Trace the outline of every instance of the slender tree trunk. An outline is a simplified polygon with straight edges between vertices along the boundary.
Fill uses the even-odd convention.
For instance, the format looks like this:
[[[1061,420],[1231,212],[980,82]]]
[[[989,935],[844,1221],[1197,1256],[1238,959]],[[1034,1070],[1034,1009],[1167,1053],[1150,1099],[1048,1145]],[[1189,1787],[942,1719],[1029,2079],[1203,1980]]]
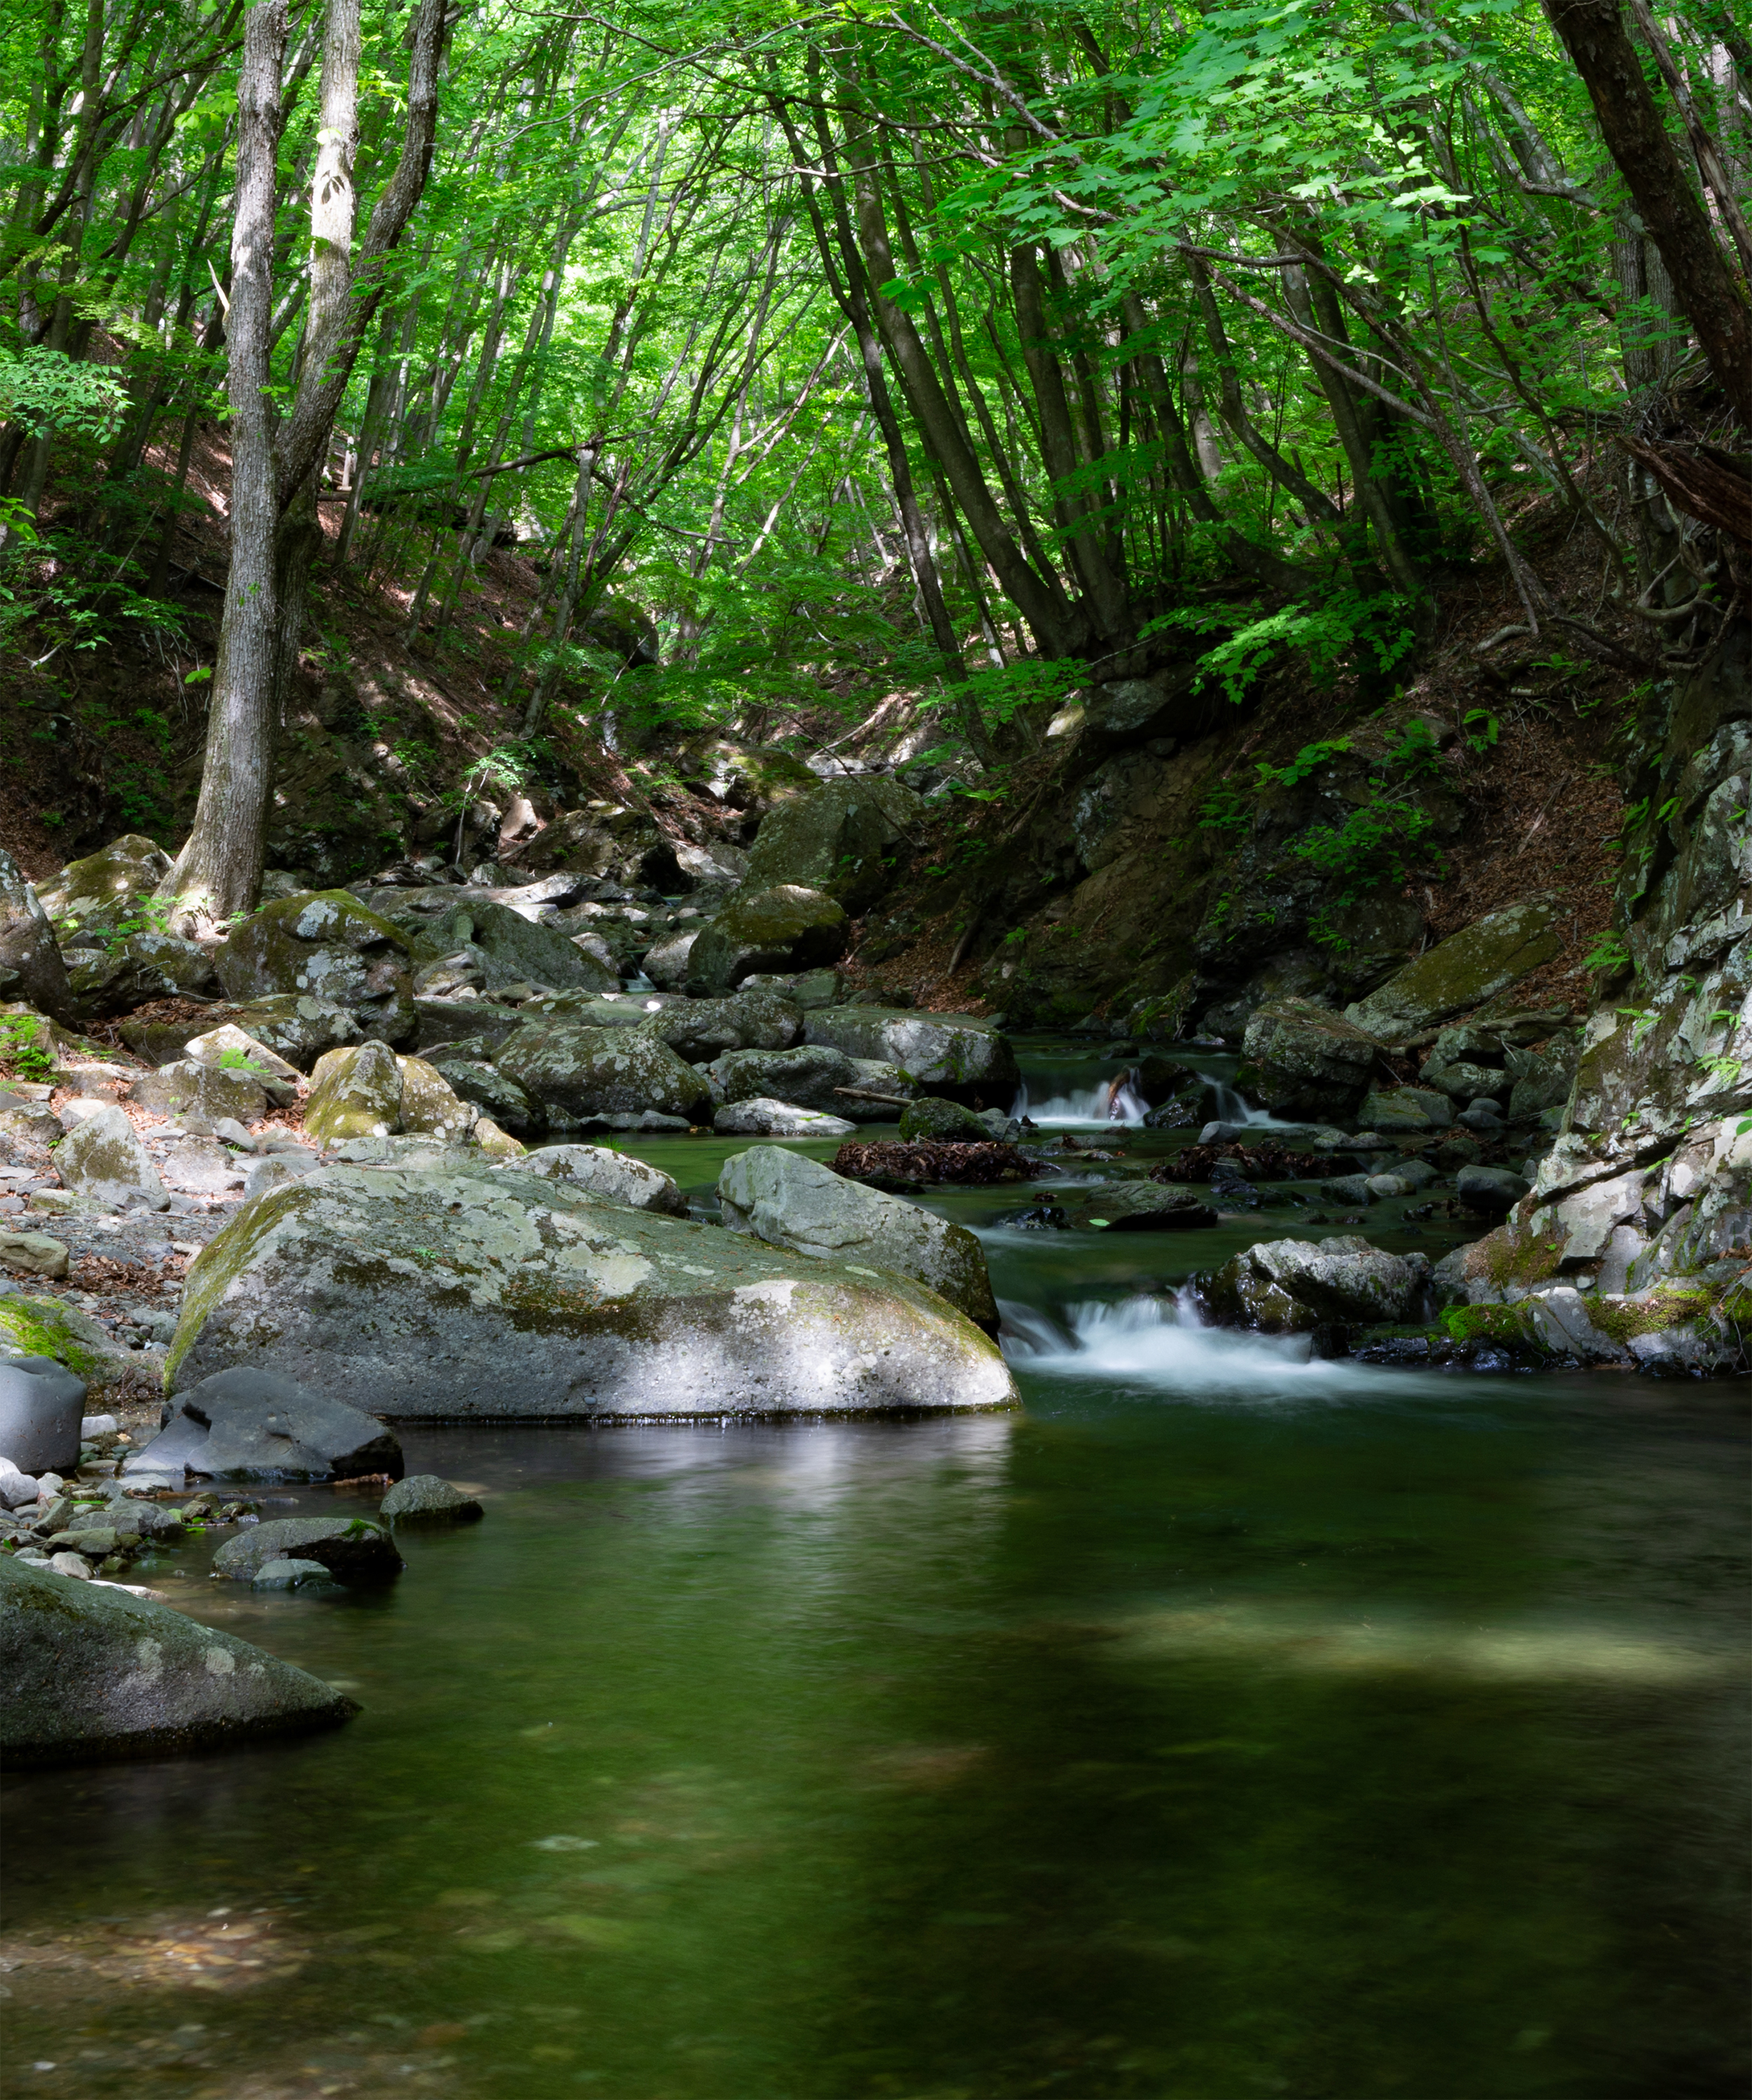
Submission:
[[[275,536],[279,510],[268,395],[276,152],[280,124],[280,81],[287,30],[286,0],[263,0],[247,15],[238,90],[239,109],[227,374],[232,439],[232,549],[199,801],[190,837],[162,887],[192,915],[217,921],[254,907],[260,886],[273,744],[271,694],[276,624]]]

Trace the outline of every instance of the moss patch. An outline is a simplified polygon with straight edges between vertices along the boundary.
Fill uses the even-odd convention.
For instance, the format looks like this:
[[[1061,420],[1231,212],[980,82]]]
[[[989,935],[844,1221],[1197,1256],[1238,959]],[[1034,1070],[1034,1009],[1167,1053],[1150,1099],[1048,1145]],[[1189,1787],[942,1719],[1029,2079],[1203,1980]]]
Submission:
[[[90,1379],[99,1375],[105,1367],[105,1356],[78,1334],[79,1326],[95,1329],[94,1324],[54,1299],[20,1296],[0,1300],[0,1334],[5,1334],[20,1353],[59,1361],[79,1376]]]
[[[1617,1301],[1597,1298],[1588,1300],[1589,1318],[1595,1329],[1623,1346],[1633,1339],[1707,1317],[1717,1308],[1717,1295],[1708,1290],[1662,1286],[1648,1299]]]
[[[1450,1306],[1440,1316],[1441,1328],[1456,1343],[1489,1342],[1507,1345],[1542,1347],[1533,1335],[1527,1312],[1521,1305],[1478,1304]]]
[[[1481,1242],[1485,1271],[1496,1288],[1503,1289],[1512,1284],[1531,1285],[1555,1277],[1560,1267],[1567,1236],[1536,1232],[1520,1224],[1509,1224],[1498,1229]]]

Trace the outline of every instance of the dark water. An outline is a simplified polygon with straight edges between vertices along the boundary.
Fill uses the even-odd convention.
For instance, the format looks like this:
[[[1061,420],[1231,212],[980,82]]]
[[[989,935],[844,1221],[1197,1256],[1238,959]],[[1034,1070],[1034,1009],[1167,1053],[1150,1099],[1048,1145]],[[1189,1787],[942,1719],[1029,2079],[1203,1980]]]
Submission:
[[[364,1710],[343,1731],[244,1753],[15,1778],[7,1792],[8,2089],[66,2095],[598,2094],[616,2100],[1004,2100],[1030,2094],[1201,2100],[1290,2096],[1740,2096],[1746,2089],[1745,1393],[1606,1379],[1463,1379],[1321,1365],[1175,1324],[1172,1286],[1217,1243],[1297,1227],[1277,1211],[1185,1248],[1145,1236],[995,1234],[999,1295],[1034,1308],[1023,1417],[716,1429],[415,1431],[408,1462],[482,1489],[483,1524],[408,1541],[408,1572],[386,1593],[262,1598],[210,1582],[191,1547],[150,1577],[179,1603],[351,1688]],[[1026,1198],[956,1198],[972,1218]]]

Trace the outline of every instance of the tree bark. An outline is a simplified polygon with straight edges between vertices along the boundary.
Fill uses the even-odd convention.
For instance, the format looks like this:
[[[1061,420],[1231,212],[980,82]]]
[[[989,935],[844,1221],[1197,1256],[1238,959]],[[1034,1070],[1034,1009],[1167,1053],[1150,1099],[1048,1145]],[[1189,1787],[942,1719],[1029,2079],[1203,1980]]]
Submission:
[[[1547,0],[1551,20],[1586,86],[1609,151],[1623,176],[1671,279],[1678,304],[1691,323],[1713,372],[1745,428],[1752,430],[1752,314],[1717,245],[1708,218],[1675,152],[1624,25],[1618,0]]]
[[[238,90],[238,137],[227,365],[232,442],[231,558],[197,810],[189,837],[161,889],[179,899],[184,915],[218,922],[254,907],[260,886],[273,744],[272,688],[276,624],[275,537],[279,509],[269,398],[276,152],[280,132],[281,73],[287,31],[286,0],[262,0],[246,16]]]

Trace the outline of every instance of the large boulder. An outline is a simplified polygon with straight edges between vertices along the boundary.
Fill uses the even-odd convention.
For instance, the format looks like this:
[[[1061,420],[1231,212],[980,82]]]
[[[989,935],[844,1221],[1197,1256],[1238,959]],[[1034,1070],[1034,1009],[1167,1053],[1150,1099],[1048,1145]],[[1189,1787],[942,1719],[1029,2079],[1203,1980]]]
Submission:
[[[801,1011],[771,992],[744,990],[730,998],[683,1000],[647,1017],[644,1024],[650,1033],[667,1043],[681,1058],[691,1064],[708,1063],[727,1052],[751,1048],[782,1052],[798,1043],[803,1029]]]
[[[167,1377],[174,1392],[232,1365],[254,1365],[304,1382],[363,1412],[404,1418],[656,1418],[1007,1406],[1015,1399],[1008,1370],[989,1339],[933,1293],[891,1273],[780,1251],[747,1236],[605,1202],[561,1181],[501,1167],[340,1167],[309,1176],[249,1202],[192,1264]]]
[[[101,1387],[122,1377],[136,1375],[142,1366],[142,1356],[116,1341],[95,1318],[61,1298],[20,1294],[0,1298],[0,1358],[42,1357],[64,1366],[81,1379]]]
[[[1247,1024],[1238,1084],[1256,1093],[1265,1105],[1287,1116],[1328,1117],[1350,1114],[1360,1105],[1379,1060],[1381,1047],[1376,1039],[1349,1020],[1303,999],[1288,999],[1260,1006]]]
[[[992,1022],[978,1017],[868,1005],[847,1006],[813,1011],[805,1016],[805,1039],[807,1043],[830,1046],[855,1059],[879,1061],[899,1067],[918,1091],[946,1096],[977,1108],[1010,1105],[1021,1079],[1010,1043]]]
[[[47,911],[11,855],[0,848],[0,997],[23,1003],[70,1024],[76,1016],[77,1003]]]
[[[849,920],[843,906],[823,891],[791,884],[744,890],[700,931],[689,954],[687,987],[702,997],[732,990],[751,974],[801,970],[834,961],[843,952],[849,934]]]
[[[46,1471],[70,1472],[78,1463],[86,1388],[85,1380],[48,1357],[13,1357],[0,1360],[0,1455],[28,1476]]]
[[[265,1086],[249,1069],[205,1062],[188,1057],[163,1065],[134,1081],[130,1097],[135,1105],[162,1114],[180,1116],[192,1113],[215,1123],[227,1117],[245,1124],[258,1120],[267,1110],[267,1096]]]
[[[678,991],[683,989],[690,975],[691,952],[701,928],[691,924],[653,944],[644,955],[642,964],[646,975],[660,991]]]
[[[827,1046],[803,1045],[788,1051],[775,1052],[753,1049],[726,1052],[709,1067],[710,1078],[721,1088],[726,1105],[764,1099],[857,1119],[842,1090],[856,1088],[859,1083],[858,1066],[849,1056]]]
[[[485,898],[459,903],[421,928],[414,946],[422,960],[446,956],[465,946],[483,960],[483,988],[491,991],[523,981],[561,989],[619,990],[620,975],[558,927],[533,921],[511,906]]]
[[[988,1331],[995,1331],[998,1317],[983,1253],[975,1236],[902,1198],[843,1179],[813,1158],[774,1146],[757,1145],[728,1160],[719,1174],[717,1190],[725,1221],[734,1229],[805,1254],[863,1261],[925,1284]]]
[[[395,924],[365,908],[344,890],[302,893],[266,905],[235,929],[217,956],[218,974],[229,999],[242,1004],[272,995],[307,994],[342,1008],[358,1019],[363,1035],[395,1044],[412,1037],[415,1024],[408,938]]]
[[[796,885],[832,895],[853,913],[863,911],[889,886],[896,849],[906,845],[926,812],[922,798],[889,778],[866,776],[829,782],[799,800],[780,804],[764,818],[748,859],[746,887],[751,893],[779,885]]]
[[[139,918],[143,902],[158,889],[174,865],[170,856],[145,836],[125,835],[97,853],[68,864],[39,893],[42,907],[51,920],[65,930],[114,931],[123,920]]]
[[[268,1048],[301,1072],[308,1074],[326,1051],[360,1040],[365,1031],[362,1022],[348,1008],[331,999],[305,992],[267,995],[248,1003],[236,1016],[236,1025],[248,1037]]]
[[[223,1577],[248,1580],[274,1560],[290,1557],[314,1561],[342,1580],[361,1582],[381,1582],[400,1573],[404,1565],[386,1527],[374,1520],[358,1516],[277,1520],[244,1530],[223,1543],[214,1557],[214,1573]]]
[[[362,1136],[391,1134],[399,1129],[401,1091],[400,1074],[395,1054],[379,1040],[369,1040],[357,1046],[329,1051],[316,1063],[306,1106],[304,1126],[309,1135],[327,1144]]]
[[[1405,1321],[1419,1317],[1431,1282],[1431,1265],[1423,1255],[1395,1255],[1375,1247],[1361,1238],[1336,1238],[1317,1242],[1286,1240],[1262,1243],[1238,1254],[1212,1274],[1196,1280],[1199,1302],[1217,1324],[1278,1332],[1304,1332],[1335,1321],[1370,1325]]]
[[[298,1096],[301,1074],[298,1067],[234,1022],[226,1022],[189,1039],[184,1048],[183,1060],[216,1068],[243,1071],[255,1080],[277,1105],[289,1106]]]
[[[1445,1019],[1495,996],[1560,953],[1566,940],[1560,923],[1569,914],[1568,901],[1555,893],[1531,897],[1487,915],[1408,964],[1366,998],[1345,1009],[1347,1020],[1384,1043],[1400,1043]]]
[[[558,1180],[603,1201],[676,1216],[687,1215],[687,1201],[672,1177],[637,1158],[603,1147],[580,1145],[560,1145],[530,1151],[515,1159],[516,1171]]]
[[[122,1109],[108,1105],[77,1123],[55,1149],[54,1159],[64,1185],[75,1193],[87,1196],[113,1209],[135,1207],[163,1211],[170,1201],[161,1177]]]
[[[797,1139],[837,1139],[852,1136],[858,1127],[854,1122],[833,1114],[768,1098],[757,1097],[726,1103],[715,1110],[713,1132],[719,1136],[748,1136]]]
[[[182,1394],[177,1415],[128,1461],[133,1470],[147,1472],[178,1467],[208,1477],[227,1480],[307,1482],[381,1474],[399,1478],[404,1468],[399,1440],[382,1423],[292,1379],[249,1366],[216,1373]]]
[[[713,1104],[710,1087],[699,1074],[642,1026],[627,1030],[584,1027],[549,1022],[529,1024],[509,1040],[496,1059],[496,1068],[544,1105],[552,1125],[582,1127],[599,1118],[650,1111],[698,1122],[709,1121]]]
[[[460,1100],[472,1105],[503,1130],[526,1137],[545,1129],[545,1113],[525,1088],[487,1062],[442,1056],[433,1061],[431,1068]]]
[[[953,1142],[983,1142],[992,1135],[974,1111],[959,1102],[943,1096],[926,1095],[910,1103],[899,1114],[899,1135],[903,1142],[920,1139]]]
[[[481,1503],[436,1475],[420,1475],[404,1477],[389,1489],[379,1508],[380,1519],[393,1524],[451,1524],[479,1520],[484,1514]]]
[[[0,1559],[0,1675],[7,1688],[0,1706],[0,1749],[11,1765],[52,1765],[229,1744],[267,1734],[336,1724],[357,1710],[355,1703],[324,1681],[240,1639],[112,1586],[70,1581],[61,1575]]]
[[[68,987],[83,1013],[99,1018],[121,1015],[151,1001],[207,991],[215,982],[214,964],[210,951],[196,943],[165,933],[142,930],[103,948],[74,947],[67,974]]]

